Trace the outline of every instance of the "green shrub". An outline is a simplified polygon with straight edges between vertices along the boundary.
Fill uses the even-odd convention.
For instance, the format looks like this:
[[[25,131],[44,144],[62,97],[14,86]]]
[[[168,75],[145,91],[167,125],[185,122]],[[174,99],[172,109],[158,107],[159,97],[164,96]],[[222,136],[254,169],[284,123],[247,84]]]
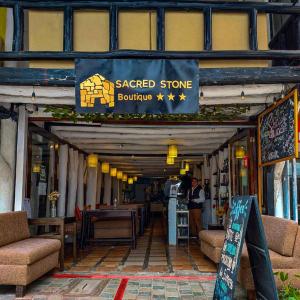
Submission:
[[[292,282],[287,279],[289,279],[289,275],[287,273],[281,272],[275,272],[274,275],[275,275],[279,278],[282,283],[282,287],[281,288],[278,292],[279,298],[281,300],[300,300],[300,290],[297,288],[293,286]],[[300,278],[300,274],[296,274],[295,277]]]

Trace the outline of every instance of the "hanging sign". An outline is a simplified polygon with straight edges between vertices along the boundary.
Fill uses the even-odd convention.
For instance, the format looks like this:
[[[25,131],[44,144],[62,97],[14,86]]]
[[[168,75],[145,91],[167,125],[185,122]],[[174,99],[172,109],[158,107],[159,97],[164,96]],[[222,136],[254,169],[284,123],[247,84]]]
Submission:
[[[213,300],[227,300],[234,299],[234,293],[237,281],[237,277],[240,263],[240,259],[244,241],[246,241],[251,269],[257,297],[257,299],[271,299],[278,300],[278,296],[271,264],[263,226],[257,202],[256,196],[238,196],[233,198],[229,221],[221,254],[221,259],[218,270]]]
[[[199,72],[197,60],[166,60],[160,59],[156,60],[142,59],[105,59],[101,60],[83,59],[78,59],[76,63],[76,111],[80,113],[106,113],[129,114],[182,114],[197,113],[199,110]]]
[[[258,119],[259,123],[258,134],[259,151],[258,152],[259,165],[262,166],[270,165],[280,161],[288,160],[293,158],[298,157],[298,97],[297,89],[296,89],[284,98],[261,114]]]

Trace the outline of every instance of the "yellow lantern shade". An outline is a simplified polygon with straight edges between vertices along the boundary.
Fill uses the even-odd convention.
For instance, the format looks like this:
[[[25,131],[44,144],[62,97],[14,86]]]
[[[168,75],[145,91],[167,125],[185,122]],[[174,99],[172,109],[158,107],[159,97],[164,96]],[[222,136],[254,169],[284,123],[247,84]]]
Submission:
[[[117,175],[117,168],[111,168],[110,172],[110,176],[112,177],[116,177]]]
[[[133,178],[133,182],[134,180],[136,182],[138,179],[137,175],[136,177],[135,175]]]
[[[178,152],[177,145],[169,145],[168,150],[168,156],[171,157],[176,158],[178,154]]]
[[[126,182],[128,177],[127,178],[127,174],[123,174],[122,181]]]
[[[123,177],[123,172],[121,171],[117,171],[117,179],[122,179]]]
[[[55,150],[58,150],[59,148],[59,144],[55,144]]]
[[[167,156],[166,164],[167,163],[169,165],[173,165],[174,163],[174,157]]]
[[[185,168],[186,172],[188,172],[190,168],[189,167],[189,163],[186,162],[185,164]]]
[[[34,164],[33,167],[32,172],[35,173],[40,173],[41,169],[41,168],[40,164]]]
[[[186,173],[186,169],[180,169],[180,175],[185,175]]]
[[[109,173],[110,167],[109,163],[105,162],[103,162],[101,166],[102,173]]]
[[[88,167],[93,168],[97,168],[98,162],[98,156],[95,154],[92,154],[88,155],[87,159],[87,163]]]
[[[133,178],[128,178],[128,184],[133,184]]]
[[[245,151],[243,146],[238,146],[235,151],[235,156],[237,159],[241,159],[244,158],[245,154]]]

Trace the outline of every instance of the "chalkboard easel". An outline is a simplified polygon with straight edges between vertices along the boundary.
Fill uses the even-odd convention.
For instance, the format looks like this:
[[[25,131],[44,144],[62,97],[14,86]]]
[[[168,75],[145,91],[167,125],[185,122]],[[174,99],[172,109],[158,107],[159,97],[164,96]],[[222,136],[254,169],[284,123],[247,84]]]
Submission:
[[[221,254],[221,260],[219,265],[213,299],[218,300],[228,300],[233,299],[238,275],[241,254],[244,242],[246,242],[256,293],[257,299],[267,299],[278,300],[278,296],[271,264],[262,221],[258,207],[256,196],[239,196],[232,199],[232,207],[223,247]]]

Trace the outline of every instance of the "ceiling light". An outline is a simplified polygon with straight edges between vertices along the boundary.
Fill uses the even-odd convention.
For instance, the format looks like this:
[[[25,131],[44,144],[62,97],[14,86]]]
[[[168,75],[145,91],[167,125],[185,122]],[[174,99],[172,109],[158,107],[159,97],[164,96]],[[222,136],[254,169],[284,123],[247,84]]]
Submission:
[[[98,156],[95,154],[90,154],[89,156],[88,154],[87,161],[87,166],[91,168],[96,168],[98,164]]]
[[[110,167],[109,163],[105,162],[103,162],[101,166],[102,173],[109,173]]]
[[[178,152],[177,145],[169,145],[168,148],[168,156],[171,157],[176,158],[178,154]]]

